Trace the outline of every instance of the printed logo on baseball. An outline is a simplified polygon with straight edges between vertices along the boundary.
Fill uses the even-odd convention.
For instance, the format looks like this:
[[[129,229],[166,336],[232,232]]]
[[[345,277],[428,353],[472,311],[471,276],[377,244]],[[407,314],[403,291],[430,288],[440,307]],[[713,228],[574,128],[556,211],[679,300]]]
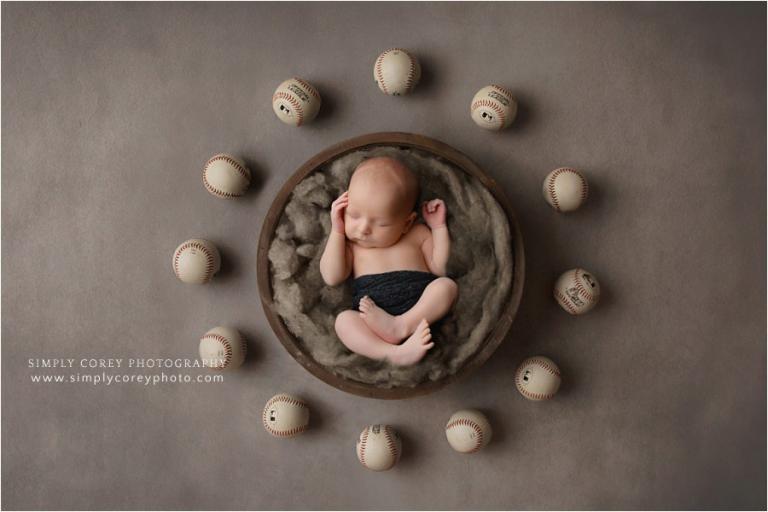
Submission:
[[[489,422],[485,416],[479,411],[471,409],[467,409],[458,411],[451,416],[445,428],[446,436],[449,443],[454,450],[463,453],[473,453],[481,449],[489,443],[492,435],[492,430]]]
[[[577,209],[587,200],[589,189],[586,178],[577,170],[572,168],[564,167],[551,171],[544,180],[542,190],[545,199],[552,208],[559,212],[569,212]]]
[[[526,398],[530,400],[537,401],[546,400],[552,398],[557,392],[561,383],[561,374],[559,369],[555,363],[549,358],[542,356],[535,356],[524,360],[517,369],[515,376],[515,381],[518,391]]]
[[[578,315],[586,313],[594,308],[598,302],[600,297],[600,285],[592,273],[580,268],[565,271],[558,279],[555,284],[553,293],[554,297],[560,306],[572,315]]]
[[[262,419],[265,430],[274,437],[287,438],[294,437],[302,433],[307,430],[309,422],[309,408],[306,402],[290,394],[281,393],[272,397],[264,407]]]
[[[377,425],[367,426],[361,433],[356,444],[356,451],[358,459],[364,467],[374,471],[384,471],[390,469],[399,461],[402,449],[401,439],[393,427],[386,425]]]
[[[221,153],[213,156],[205,164],[202,177],[205,188],[214,196],[227,199],[239,197],[243,195],[249,186],[251,181],[251,175],[250,171],[241,160],[226,154]]]
[[[199,354],[204,366],[218,370],[233,369],[241,366],[245,359],[247,351],[247,345],[245,340],[241,334],[236,330],[232,328],[219,326],[210,330],[202,336],[199,345]]]
[[[294,126],[301,126],[310,122],[315,118],[320,109],[321,103],[321,98],[316,88],[301,78],[293,77],[280,84],[275,91],[272,98],[272,104],[273,110],[279,119],[286,124]]]
[[[470,112],[473,120],[477,125],[484,129],[497,131],[508,127],[514,119],[517,113],[517,103],[512,94],[508,89],[498,85],[493,84],[482,88],[475,95],[472,100]]]
[[[388,95],[397,96],[411,94],[421,78],[421,67],[417,58],[405,49],[399,48],[392,48],[381,53],[376,59],[373,72],[375,81],[381,91]]]
[[[178,246],[174,252],[172,260],[172,265],[175,275],[183,282],[193,284],[203,284],[209,282],[214,274],[220,270],[221,260],[219,252],[212,242],[202,239],[190,239]]]

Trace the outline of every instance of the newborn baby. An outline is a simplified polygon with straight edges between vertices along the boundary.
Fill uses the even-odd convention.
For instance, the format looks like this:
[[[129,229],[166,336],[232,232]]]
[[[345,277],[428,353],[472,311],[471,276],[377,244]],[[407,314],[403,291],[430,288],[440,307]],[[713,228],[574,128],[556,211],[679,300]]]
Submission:
[[[450,239],[446,223],[446,211],[444,201],[437,199],[422,204],[422,215],[428,226],[414,222],[417,216],[414,210],[419,196],[418,180],[403,163],[389,157],[377,157],[363,161],[354,171],[347,191],[334,201],[331,208],[332,229],[320,262],[320,272],[326,284],[336,286],[353,274],[353,309],[344,311],[336,317],[335,330],[341,340],[351,351],[373,359],[387,359],[394,364],[402,366],[417,363],[433,345],[429,326],[448,314],[459,293],[456,283],[445,275],[450,249]]]

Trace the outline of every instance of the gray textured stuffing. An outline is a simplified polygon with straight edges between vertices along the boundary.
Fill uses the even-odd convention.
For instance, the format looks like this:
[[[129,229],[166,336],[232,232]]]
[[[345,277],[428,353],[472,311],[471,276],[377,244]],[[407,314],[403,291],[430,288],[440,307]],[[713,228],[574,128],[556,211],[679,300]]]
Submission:
[[[382,387],[413,387],[426,380],[438,380],[456,372],[481,345],[494,326],[512,288],[513,258],[509,224],[503,210],[485,187],[475,178],[436,156],[423,151],[384,146],[350,153],[316,170],[298,184],[286,205],[270,247],[269,255],[274,300],[277,312],[308,354],[329,371],[341,377]],[[447,209],[447,221],[452,241],[448,275],[458,283],[459,299],[438,332],[433,332],[434,347],[422,361],[410,367],[396,367],[385,362],[372,360],[348,351],[335,334],[334,324],[337,314],[351,307],[351,278],[343,285],[332,287],[325,285],[319,271],[319,262],[331,228],[330,205],[346,189],[353,170],[363,158],[381,155],[398,157],[412,169],[419,179],[421,190],[420,202],[436,198],[444,199]]]

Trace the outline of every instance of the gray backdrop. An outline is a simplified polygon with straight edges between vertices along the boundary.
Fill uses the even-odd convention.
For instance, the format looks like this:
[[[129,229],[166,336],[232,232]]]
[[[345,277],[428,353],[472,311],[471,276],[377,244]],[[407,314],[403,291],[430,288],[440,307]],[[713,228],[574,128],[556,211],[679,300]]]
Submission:
[[[766,58],[765,4],[383,4],[2,4],[2,336],[2,486],[4,508],[154,509],[329,508],[764,508],[766,504],[766,267]],[[282,183],[307,159],[329,145],[364,133],[389,130],[425,133],[465,152],[499,182],[514,203],[525,237],[527,276],[522,306],[507,341],[478,373],[431,396],[403,401],[377,401],[346,394],[315,379],[288,355],[267,325],[256,290],[256,240],[265,214]],[[33,384],[34,374],[85,374],[80,358],[175,358],[195,358],[199,336],[218,323],[236,326],[247,335],[251,352],[244,368],[218,384]],[[295,74],[317,85],[325,101],[317,123],[298,129],[282,125],[271,112],[270,97],[277,84]],[[424,80],[412,97],[388,98],[375,87],[371,69],[378,53],[394,45],[412,49],[422,60]],[[185,286],[171,274],[170,257],[176,245],[191,237],[210,238],[221,248],[225,268],[210,286]],[[223,151],[244,157],[257,178],[247,197],[230,203],[205,192],[199,172],[208,156]],[[404,458],[395,470],[380,474],[366,471],[354,457],[355,439],[366,423],[394,424],[404,437]],[[494,81],[517,92],[522,110],[512,129],[496,135],[475,127],[467,114],[473,93]],[[312,405],[312,430],[294,441],[272,439],[259,424],[266,399],[280,391],[300,394]],[[550,297],[558,273],[577,265],[595,272],[603,287],[602,303],[586,317],[570,317]],[[593,188],[586,208],[568,216],[554,213],[541,197],[541,181],[550,170],[565,164],[583,169]],[[451,452],[441,429],[452,412],[463,407],[481,408],[494,423],[494,439],[485,451],[470,457]],[[562,391],[549,403],[528,402],[513,388],[513,370],[524,357],[541,354],[553,358],[565,373]],[[75,369],[30,369],[29,358],[76,358]]]

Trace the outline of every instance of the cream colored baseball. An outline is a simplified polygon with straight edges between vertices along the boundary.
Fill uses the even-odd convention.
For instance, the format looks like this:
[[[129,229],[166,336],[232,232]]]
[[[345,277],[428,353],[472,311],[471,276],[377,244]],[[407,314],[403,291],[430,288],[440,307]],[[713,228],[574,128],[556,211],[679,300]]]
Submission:
[[[274,92],[272,99],[273,111],[282,122],[294,126],[301,126],[310,122],[315,118],[320,109],[322,101],[317,89],[302,78],[294,77],[281,83]]]
[[[289,394],[281,393],[272,397],[264,407],[262,419],[265,430],[273,436],[277,437],[286,438],[294,437],[302,433],[308,428],[309,420],[309,408],[306,402],[295,396]]]
[[[361,433],[356,444],[356,450],[357,456],[362,465],[371,470],[376,471],[384,471],[390,469],[399,461],[402,449],[401,439],[393,427],[386,425],[377,425],[367,426]]]
[[[220,270],[221,260],[220,255],[216,247],[211,242],[201,239],[190,239],[178,246],[174,252],[172,260],[172,266],[175,274],[182,282],[193,284],[203,284],[209,282],[214,274]]]
[[[479,450],[485,446],[490,442],[492,435],[492,430],[489,422],[485,416],[481,412],[471,409],[467,409],[458,411],[451,416],[446,425],[445,430],[447,439],[452,448],[458,452],[465,453],[473,453]]]
[[[199,347],[199,354],[204,366],[218,370],[233,369],[241,366],[245,359],[247,351],[247,345],[243,336],[236,330],[232,328],[219,326],[213,328],[204,334],[200,340]]]
[[[211,194],[217,197],[226,199],[239,197],[243,195],[249,186],[251,181],[251,174],[249,169],[245,165],[243,161],[227,154],[216,154],[208,160],[204,166],[202,179],[205,187]]]
[[[563,167],[551,171],[544,180],[542,189],[545,200],[549,203],[552,208],[559,212],[569,212],[577,209],[587,200],[589,189],[586,178],[577,170],[572,168]]]
[[[473,120],[477,125],[484,129],[497,131],[508,127],[517,115],[517,103],[510,90],[498,85],[493,84],[482,88],[475,95],[472,100],[470,112]]]
[[[561,383],[561,376],[560,371],[556,364],[549,358],[542,356],[526,358],[518,367],[515,376],[515,381],[518,391],[526,398],[530,400],[537,401],[546,400],[552,398],[557,392]]]
[[[386,94],[396,96],[411,94],[421,78],[421,67],[417,58],[407,50],[399,48],[392,48],[381,53],[377,58],[374,65],[374,78],[380,90]]]
[[[600,297],[600,286],[597,280],[592,273],[580,268],[565,271],[558,279],[555,284],[553,293],[554,297],[560,306],[568,312],[574,315],[578,315],[583,314],[593,309],[598,302]]]

